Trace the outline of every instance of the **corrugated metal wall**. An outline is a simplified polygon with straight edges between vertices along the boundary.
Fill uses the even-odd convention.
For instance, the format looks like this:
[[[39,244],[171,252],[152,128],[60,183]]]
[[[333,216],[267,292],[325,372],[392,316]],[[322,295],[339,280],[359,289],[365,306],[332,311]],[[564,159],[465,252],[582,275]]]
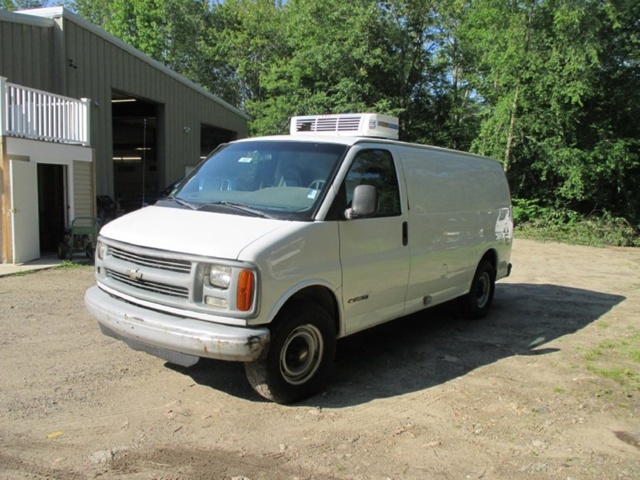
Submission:
[[[0,21],[0,43],[2,47],[0,55],[0,75],[6,77],[9,82],[54,93],[60,93],[54,91],[55,83],[53,61],[53,46],[52,37],[54,21],[44,19],[36,19],[31,22],[24,23],[20,22]]]
[[[92,145],[95,149],[97,165],[97,192],[112,194],[113,176],[113,166],[111,100],[112,90],[124,92],[158,105],[158,151],[161,177],[166,184],[184,175],[185,166],[197,164],[200,154],[200,124],[207,124],[236,132],[238,139],[247,136],[247,120],[236,112],[227,108],[196,89],[157,68],[151,63],[133,54],[116,43],[109,42],[83,26],[66,19],[63,26],[65,54],[69,62],[66,68],[66,95],[77,98],[87,97],[93,99],[91,133]],[[187,126],[190,133],[184,133]]]
[[[7,77],[9,82],[75,98],[88,98],[92,99],[91,116],[91,145],[95,150],[97,193],[114,195],[113,144],[111,98],[113,90],[124,92],[157,105],[158,119],[157,141],[160,187],[183,176],[186,167],[198,164],[200,153],[200,126],[204,124],[235,132],[238,139],[247,136],[247,116],[206,94],[199,88],[75,15],[65,10],[54,8],[43,13],[44,18],[21,14],[5,14],[11,17],[0,17],[0,75]]]

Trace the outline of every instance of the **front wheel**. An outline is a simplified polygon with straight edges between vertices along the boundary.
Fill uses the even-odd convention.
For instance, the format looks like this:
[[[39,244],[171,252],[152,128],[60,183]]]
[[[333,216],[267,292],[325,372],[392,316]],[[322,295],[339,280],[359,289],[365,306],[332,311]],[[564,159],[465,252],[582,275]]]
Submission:
[[[249,382],[256,392],[268,399],[280,403],[288,403],[304,399],[316,393],[321,387],[329,371],[335,354],[336,344],[336,337],[332,319],[325,310],[314,304],[295,303],[284,310],[275,321],[275,326],[271,333],[271,343],[265,355],[257,361],[245,363],[245,371]]]
[[[460,298],[460,306],[463,313],[468,319],[479,319],[485,317],[489,311],[491,306],[495,290],[495,285],[496,271],[491,262],[487,260],[482,260],[476,271],[468,294]]]

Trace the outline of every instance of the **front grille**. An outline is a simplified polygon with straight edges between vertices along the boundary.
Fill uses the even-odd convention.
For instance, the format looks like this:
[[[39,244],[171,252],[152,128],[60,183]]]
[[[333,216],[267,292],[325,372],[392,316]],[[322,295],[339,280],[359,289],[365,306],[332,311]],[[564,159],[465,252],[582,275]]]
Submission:
[[[150,267],[162,270],[184,273],[190,273],[191,269],[191,262],[185,260],[181,260],[138,254],[115,247],[110,247],[110,254],[115,258],[141,266]]]
[[[172,285],[163,284],[158,282],[149,281],[141,279],[132,279],[127,275],[108,269],[105,270],[107,276],[117,281],[142,290],[149,292],[187,299],[189,295],[188,289],[183,287]]]

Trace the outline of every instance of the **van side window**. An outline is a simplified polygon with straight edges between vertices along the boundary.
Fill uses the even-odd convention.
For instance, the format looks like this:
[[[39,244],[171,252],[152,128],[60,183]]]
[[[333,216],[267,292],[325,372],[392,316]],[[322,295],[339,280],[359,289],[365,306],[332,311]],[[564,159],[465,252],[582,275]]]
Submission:
[[[397,176],[392,155],[389,151],[376,149],[361,151],[354,160],[345,180],[346,205],[350,205],[355,187],[362,184],[375,186],[378,192],[379,206],[377,217],[399,216],[401,212],[399,190]]]

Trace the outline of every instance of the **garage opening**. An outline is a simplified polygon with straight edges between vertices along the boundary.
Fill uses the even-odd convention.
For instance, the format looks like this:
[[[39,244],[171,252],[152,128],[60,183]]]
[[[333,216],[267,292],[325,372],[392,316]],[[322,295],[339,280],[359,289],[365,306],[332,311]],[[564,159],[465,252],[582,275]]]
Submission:
[[[60,165],[38,163],[37,168],[38,202],[40,253],[43,256],[56,253],[58,245],[64,238],[65,230],[67,223],[66,186],[66,166]]]
[[[237,139],[237,133],[226,129],[205,124],[201,124],[201,137],[200,160],[204,159],[210,153],[219,145]]]
[[[124,93],[113,91],[112,96],[113,165],[114,171],[114,189],[115,199],[120,203],[120,208],[126,212],[132,211],[155,202],[159,195],[160,168],[159,164],[157,143],[158,105]]]

